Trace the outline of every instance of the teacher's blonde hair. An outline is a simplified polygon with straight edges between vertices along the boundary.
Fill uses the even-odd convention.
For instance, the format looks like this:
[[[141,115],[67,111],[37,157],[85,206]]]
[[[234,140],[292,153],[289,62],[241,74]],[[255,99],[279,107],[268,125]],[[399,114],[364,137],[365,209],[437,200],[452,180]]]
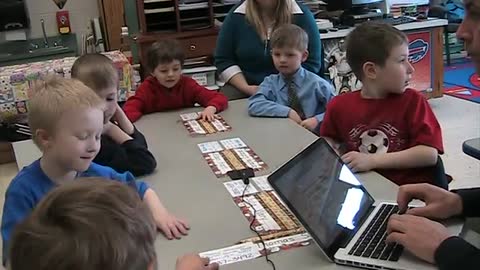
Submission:
[[[263,24],[262,17],[260,10],[261,8],[257,1],[258,0],[246,0],[246,18],[247,22],[251,24],[262,39],[267,36],[268,28]],[[286,24],[290,24],[292,20],[292,8],[293,0],[276,0],[276,5],[274,13],[275,20],[271,30],[272,32],[280,26]]]

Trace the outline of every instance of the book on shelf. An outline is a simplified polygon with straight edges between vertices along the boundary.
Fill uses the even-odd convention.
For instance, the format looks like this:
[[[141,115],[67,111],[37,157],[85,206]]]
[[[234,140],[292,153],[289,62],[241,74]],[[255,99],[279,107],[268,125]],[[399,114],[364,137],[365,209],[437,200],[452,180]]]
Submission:
[[[200,3],[184,4],[179,4],[178,7],[180,11],[185,10],[197,9],[204,8],[208,8],[208,2],[198,2]]]

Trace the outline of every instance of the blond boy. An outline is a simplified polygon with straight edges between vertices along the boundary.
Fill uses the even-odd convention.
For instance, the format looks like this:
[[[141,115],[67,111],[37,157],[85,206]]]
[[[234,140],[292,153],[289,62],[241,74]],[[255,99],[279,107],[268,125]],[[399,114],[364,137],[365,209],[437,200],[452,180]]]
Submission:
[[[122,182],[135,187],[139,195],[147,205],[153,215],[156,225],[169,239],[178,238],[183,234],[187,234],[188,226],[185,222],[171,215],[162,204],[154,191],[148,187],[146,183],[137,180],[129,173],[120,174],[108,167],[104,167],[91,162],[99,151],[104,119],[104,103],[92,90],[79,81],[52,77],[38,84],[29,103],[29,123],[32,133],[33,140],[42,152],[42,157],[20,171],[10,184],[6,191],[1,228],[3,243],[3,262],[5,263],[12,231],[35,207],[42,198],[53,188],[66,182],[72,181],[79,177],[98,176]]]

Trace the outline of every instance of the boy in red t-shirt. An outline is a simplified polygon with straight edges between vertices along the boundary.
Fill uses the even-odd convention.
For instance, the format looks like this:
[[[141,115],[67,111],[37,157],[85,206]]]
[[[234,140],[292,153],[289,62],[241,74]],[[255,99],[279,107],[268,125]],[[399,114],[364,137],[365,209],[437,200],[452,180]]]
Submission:
[[[328,105],[320,132],[337,149],[341,146],[347,151],[341,158],[355,173],[374,169],[387,178],[399,185],[424,182],[434,183],[434,167],[437,162],[438,154],[443,152],[441,128],[432,110],[423,95],[415,90],[406,88],[414,70],[408,59],[409,54],[408,41],[405,34],[390,25],[380,23],[368,22],[357,26],[347,37],[347,60],[356,76],[362,81],[363,86],[361,90],[335,97]]]
[[[227,108],[228,104],[227,98],[219,92],[210,90],[200,85],[190,77],[182,75],[182,67],[184,60],[184,54],[178,41],[167,39],[154,43],[147,52],[147,67],[151,73],[139,87],[136,91],[135,95],[128,99],[123,108],[130,121],[134,122],[138,120],[142,115],[151,113],[164,111],[188,107],[193,107],[196,102],[205,108],[201,113],[202,120],[212,121],[217,113]]]

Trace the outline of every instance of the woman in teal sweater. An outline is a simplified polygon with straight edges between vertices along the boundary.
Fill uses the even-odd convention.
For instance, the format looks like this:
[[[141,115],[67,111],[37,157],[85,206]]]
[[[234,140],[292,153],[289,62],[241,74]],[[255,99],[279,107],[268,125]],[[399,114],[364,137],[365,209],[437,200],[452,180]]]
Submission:
[[[220,80],[241,91],[244,97],[255,93],[258,86],[266,76],[278,72],[273,65],[269,43],[271,33],[282,24],[293,23],[304,29],[309,37],[308,49],[309,53],[307,61],[303,63],[303,67],[314,73],[319,73],[321,65],[321,47],[319,31],[312,13],[308,8],[294,0],[244,0],[232,9],[224,20],[217,41],[215,55],[215,65],[218,70]],[[232,95],[226,92],[227,97]]]

